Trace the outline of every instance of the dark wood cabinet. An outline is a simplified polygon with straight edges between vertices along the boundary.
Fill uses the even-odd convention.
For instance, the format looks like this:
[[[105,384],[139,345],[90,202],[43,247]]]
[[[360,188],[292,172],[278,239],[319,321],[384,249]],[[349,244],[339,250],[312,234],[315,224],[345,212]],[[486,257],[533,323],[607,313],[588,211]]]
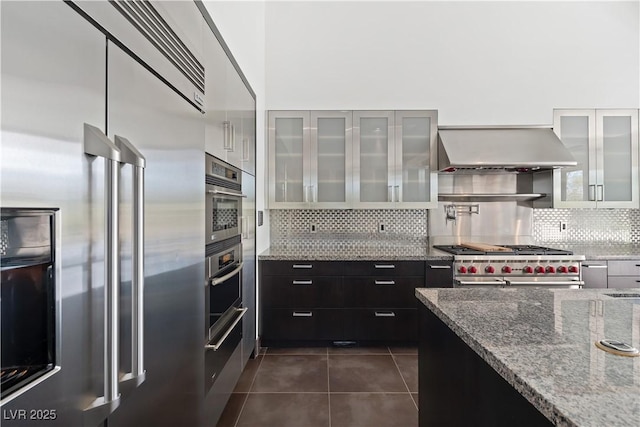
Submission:
[[[384,343],[417,342],[417,301],[415,295],[415,287],[425,287],[425,261],[261,261],[262,342],[266,346],[272,345],[325,344],[332,341],[348,341]]]
[[[425,287],[429,287],[433,288],[438,287],[444,287],[453,288],[453,272],[452,261],[442,260],[435,260],[433,261],[427,261],[426,266]]]

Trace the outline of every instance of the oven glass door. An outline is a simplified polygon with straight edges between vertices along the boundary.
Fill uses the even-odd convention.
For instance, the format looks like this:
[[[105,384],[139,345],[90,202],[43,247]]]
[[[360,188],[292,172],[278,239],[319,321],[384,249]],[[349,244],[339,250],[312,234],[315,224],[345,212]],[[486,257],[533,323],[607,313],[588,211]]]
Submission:
[[[222,193],[227,191],[217,189],[218,187],[207,185],[206,212],[207,212],[206,233],[206,244],[213,243],[241,234],[240,218],[242,211],[242,197]]]

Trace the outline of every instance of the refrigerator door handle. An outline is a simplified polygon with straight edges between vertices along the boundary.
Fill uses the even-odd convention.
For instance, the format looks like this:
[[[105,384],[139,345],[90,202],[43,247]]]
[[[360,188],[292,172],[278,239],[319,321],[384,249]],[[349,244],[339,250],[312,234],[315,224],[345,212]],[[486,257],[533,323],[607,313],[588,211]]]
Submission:
[[[104,350],[104,395],[99,397],[88,407],[84,411],[85,424],[96,424],[102,421],[118,407],[120,403],[118,376],[119,368],[118,364],[119,348],[119,284],[120,270],[118,248],[118,239],[119,221],[118,210],[119,164],[121,160],[121,153],[118,147],[98,128],[84,123],[84,150],[87,155],[105,158],[105,307],[104,319],[105,325]]]
[[[132,164],[133,168],[133,200],[132,213],[133,217],[132,226],[132,260],[131,311],[132,315],[131,330],[132,341],[131,372],[124,374],[120,381],[123,393],[137,387],[145,380],[144,359],[144,310],[143,301],[145,276],[144,271],[144,171],[146,164],[146,159],[128,139],[115,135],[114,142],[121,152],[122,163]]]

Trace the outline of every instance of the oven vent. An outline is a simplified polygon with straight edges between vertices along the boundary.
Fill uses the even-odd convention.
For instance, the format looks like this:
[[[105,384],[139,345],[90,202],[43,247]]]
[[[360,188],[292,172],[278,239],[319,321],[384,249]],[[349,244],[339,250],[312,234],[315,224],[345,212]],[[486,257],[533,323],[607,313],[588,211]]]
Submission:
[[[204,94],[204,67],[171,28],[149,1],[115,0],[109,0],[112,5],[154,45],[176,68]]]
[[[241,243],[241,236],[237,235],[228,239],[207,245],[206,246],[206,257],[211,256],[220,252],[227,249],[232,248],[237,245]]]
[[[216,176],[210,175],[205,175],[206,180],[206,184],[208,184],[227,188],[232,189],[237,191],[241,191],[241,184],[220,178]]]

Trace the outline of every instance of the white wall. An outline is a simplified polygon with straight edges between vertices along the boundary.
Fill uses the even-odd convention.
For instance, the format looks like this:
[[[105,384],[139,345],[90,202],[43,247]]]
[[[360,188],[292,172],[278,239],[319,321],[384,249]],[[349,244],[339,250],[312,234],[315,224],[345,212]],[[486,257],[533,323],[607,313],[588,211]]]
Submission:
[[[253,89],[256,94],[257,116],[256,142],[257,146],[256,164],[257,192],[256,209],[265,210],[266,173],[265,150],[266,145],[264,128],[265,116],[265,1],[203,1],[206,8]],[[257,253],[261,252],[269,246],[269,223],[268,212],[265,212],[265,224],[257,229]]]
[[[419,2],[377,1],[339,2],[314,1],[290,2],[268,1],[266,8],[266,109],[439,109],[439,124],[551,124],[553,108],[638,108],[640,104],[640,51],[639,0],[631,1],[509,2]]]

